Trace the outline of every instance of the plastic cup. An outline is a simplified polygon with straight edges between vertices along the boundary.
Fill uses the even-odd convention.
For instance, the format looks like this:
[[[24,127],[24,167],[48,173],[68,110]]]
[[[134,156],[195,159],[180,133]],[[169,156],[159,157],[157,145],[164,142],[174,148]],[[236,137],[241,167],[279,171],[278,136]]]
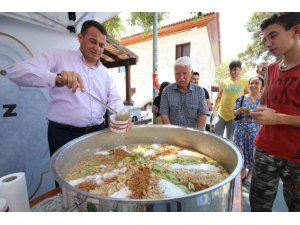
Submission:
[[[112,114],[110,117],[110,130],[113,132],[119,133],[123,133],[127,131],[129,124],[129,118],[130,118],[129,116],[127,120],[116,120],[116,116],[117,116],[116,114]]]

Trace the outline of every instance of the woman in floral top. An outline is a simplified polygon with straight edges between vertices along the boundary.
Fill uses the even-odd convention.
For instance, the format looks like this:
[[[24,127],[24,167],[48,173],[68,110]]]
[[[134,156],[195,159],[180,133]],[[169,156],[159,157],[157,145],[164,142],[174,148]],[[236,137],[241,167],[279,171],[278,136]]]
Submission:
[[[254,109],[260,105],[260,99],[262,91],[264,84],[264,80],[261,76],[256,76],[249,79],[249,93],[246,95],[238,97],[236,100],[234,115],[241,115],[241,119],[236,121],[236,124],[234,132],[234,141],[237,146],[242,150],[244,157],[244,165],[242,171],[243,182],[246,184],[250,184],[252,175],[253,160],[254,150],[254,139],[257,133],[260,128],[260,125],[254,122],[253,118],[249,114],[250,110]],[[243,99],[243,103],[241,104],[242,99]],[[248,169],[248,174],[246,170],[246,169]]]

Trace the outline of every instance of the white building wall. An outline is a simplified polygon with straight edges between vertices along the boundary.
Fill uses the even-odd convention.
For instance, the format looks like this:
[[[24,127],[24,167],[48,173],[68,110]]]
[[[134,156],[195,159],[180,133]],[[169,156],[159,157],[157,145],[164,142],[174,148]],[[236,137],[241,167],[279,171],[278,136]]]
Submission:
[[[163,37],[158,39],[158,72],[159,82],[161,83],[165,81],[175,82],[173,65],[174,66],[176,54],[176,45],[187,43],[191,43],[191,50],[190,55],[194,70],[200,72],[200,85],[207,88],[213,83],[215,71],[215,66],[206,27],[201,28],[194,28],[189,31],[175,34],[170,36]],[[140,57],[137,65],[131,66],[131,87],[136,87],[136,93],[132,98],[136,105],[140,106],[152,100],[152,56],[152,40],[132,45],[126,46]],[[125,72],[115,76],[121,94],[125,94]],[[117,69],[112,69],[113,73],[119,74]]]

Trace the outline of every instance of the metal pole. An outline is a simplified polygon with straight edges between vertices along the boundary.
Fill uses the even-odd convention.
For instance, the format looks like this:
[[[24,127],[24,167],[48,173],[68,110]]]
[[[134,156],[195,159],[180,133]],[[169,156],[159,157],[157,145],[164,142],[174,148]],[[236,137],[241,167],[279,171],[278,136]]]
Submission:
[[[126,80],[126,103],[129,105],[131,105],[131,101],[132,103],[131,98],[131,67],[127,61],[125,68]]]
[[[153,72],[152,77],[154,78],[154,74],[157,74],[157,47],[158,33],[157,29],[158,19],[158,14],[157,12],[153,12]],[[154,84],[154,79],[153,80],[153,101],[157,94],[156,88]],[[155,117],[153,114],[153,123],[155,123]]]
[[[153,15],[154,15],[153,20],[153,73],[157,72],[157,45],[158,33],[157,29],[158,17],[157,12],[154,12]]]

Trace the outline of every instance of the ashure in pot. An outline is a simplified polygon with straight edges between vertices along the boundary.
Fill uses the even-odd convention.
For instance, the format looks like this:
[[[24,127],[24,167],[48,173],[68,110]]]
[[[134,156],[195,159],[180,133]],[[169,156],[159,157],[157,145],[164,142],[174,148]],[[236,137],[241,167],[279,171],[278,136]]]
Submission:
[[[97,152],[74,166],[64,179],[71,185],[84,191],[108,197],[128,199],[160,199],[180,197],[204,190],[220,182],[229,176],[228,172],[217,162],[210,157],[205,156],[199,152],[179,146],[164,144],[146,144],[141,143],[135,144],[116,146],[106,148],[102,148]]]
[[[79,211],[231,211],[232,205],[234,179],[242,168],[242,157],[237,147],[231,142],[210,133],[205,132],[201,132],[195,129],[172,126],[152,125],[154,126],[141,126],[135,127],[129,132],[121,134],[117,134],[109,131],[98,132],[81,137],[65,145],[55,154],[51,160],[51,169],[56,179],[62,187],[63,191],[64,207],[67,209],[77,205]],[[64,179],[71,169],[81,161],[90,157],[101,148],[106,148],[112,146],[116,146],[133,144],[146,143],[151,144],[155,143],[175,145],[195,150],[202,154],[209,156],[218,162],[229,172],[229,176],[225,179],[209,188],[184,196],[159,199],[124,199],[101,196],[81,190],[70,185]]]

